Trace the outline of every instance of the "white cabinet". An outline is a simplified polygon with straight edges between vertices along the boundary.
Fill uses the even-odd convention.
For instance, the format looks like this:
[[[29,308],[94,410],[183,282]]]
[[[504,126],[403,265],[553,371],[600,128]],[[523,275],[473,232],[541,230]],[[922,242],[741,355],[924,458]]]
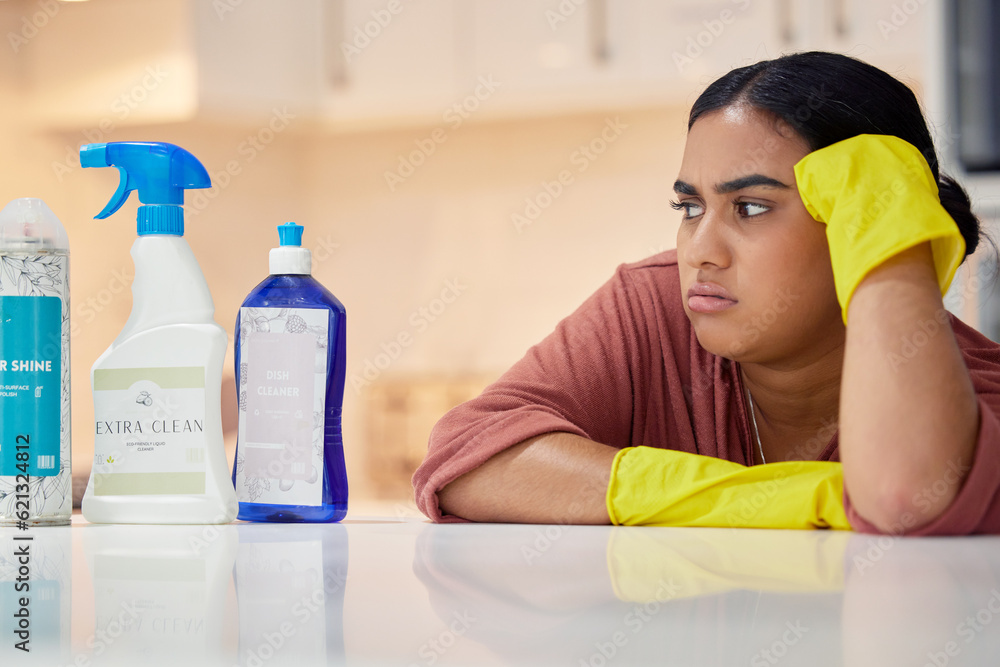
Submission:
[[[922,82],[926,79],[929,60],[929,42],[943,27],[935,18],[938,8],[930,5],[939,5],[944,0],[905,0],[897,2],[863,2],[859,0],[849,0],[853,17],[849,25],[849,32],[857,42],[869,45],[872,49],[862,58],[893,73],[906,75]]]
[[[590,82],[599,73],[602,63],[595,49],[596,39],[588,31],[590,15],[593,11],[593,3],[579,5],[570,0],[563,2],[569,9],[559,13],[557,0],[474,0],[463,12],[461,29],[468,35],[462,47],[467,57],[462,59],[462,76],[466,81],[485,74],[503,82],[505,95],[513,91],[521,92],[542,91]]]
[[[204,119],[225,118],[229,119],[258,118],[275,106],[285,107],[298,117],[313,115],[318,111],[321,77],[324,7],[318,0],[295,0],[293,12],[288,4],[255,0],[221,0],[214,2],[189,2],[191,43],[196,66],[197,114]]]
[[[18,48],[17,65],[27,84],[33,117],[50,127],[92,127],[92,141],[119,125],[194,120],[259,123],[278,108],[315,125],[343,128],[438,123],[459,104],[480,118],[525,116],[659,105],[689,105],[711,81],[735,67],[800,49],[830,49],[856,55],[886,69],[919,78],[921,36],[926,19],[920,1],[858,0],[296,0],[292,3],[275,0],[103,0],[99,2],[55,4],[59,12]]]
[[[25,114],[47,128],[94,127],[88,139],[98,141],[117,126],[188,121],[260,123],[278,111],[294,115],[299,122],[381,124],[439,117],[459,93],[456,70],[458,30],[455,0],[232,0],[144,0],[143,4],[122,0],[72,4],[54,3],[59,11],[21,47],[16,66],[25,86],[32,113]]]
[[[463,92],[458,73],[459,45],[463,32],[459,24],[461,0],[348,0],[344,2],[326,2],[326,32],[321,56],[324,74],[321,86],[322,113],[325,118],[346,123],[394,123],[407,119],[438,120]]]
[[[853,56],[905,78],[917,79],[923,76],[921,67],[925,59],[925,30],[931,21],[927,6],[940,0],[785,0],[789,13],[790,44],[796,50],[824,50],[840,52]]]
[[[197,109],[196,69],[187,3],[174,0],[146,0],[142,3],[109,0],[92,3],[50,3],[54,13],[44,23],[34,17],[36,5],[25,3],[15,6],[30,9],[33,31],[22,25],[21,30],[28,36],[12,56],[23,94],[24,122],[58,128],[85,128],[82,138],[92,142],[104,141],[115,128],[138,123],[169,122],[191,117]],[[16,10],[13,2],[9,10]]]
[[[596,107],[616,108],[656,104],[689,104],[706,84],[730,68],[773,55],[781,41],[780,22],[775,19],[777,3],[743,0],[542,0],[479,0],[469,3],[470,38],[464,69],[466,77],[488,72],[504,83],[505,88],[492,105],[494,112],[565,113]]]
[[[669,2],[620,0],[621,9],[637,14],[638,22],[628,29],[643,45],[643,71],[650,72],[671,67],[682,82],[700,88],[733,68],[799,51],[824,50],[849,54],[895,73],[908,67],[910,76],[919,77],[923,53],[923,32],[929,19],[922,10],[926,2],[893,0],[675,0]],[[661,79],[670,80],[668,71]]]
[[[455,1],[451,0],[296,0],[294,12],[287,3],[270,0],[244,0],[221,18],[210,3],[195,2],[195,21],[201,114],[260,115],[275,105],[283,106],[312,121],[370,125],[392,123],[408,118],[430,118],[440,114],[457,93],[455,71],[456,44]]]
[[[491,113],[565,113],[597,107],[616,108],[654,104],[689,105],[710,82],[732,69],[795,51],[826,50],[847,53],[914,80],[920,78],[922,31],[926,21],[920,3],[883,0],[476,0],[468,2],[456,26],[470,26],[461,47],[460,69],[465,80],[486,72],[504,83],[503,91],[490,104]]]
[[[789,48],[788,16],[782,0],[718,0],[706,2],[693,0],[676,0],[664,3],[653,0],[631,3],[625,0],[623,9],[636,4],[629,33],[638,35],[642,72],[663,84],[677,86],[688,104],[712,81],[731,69],[778,56]]]

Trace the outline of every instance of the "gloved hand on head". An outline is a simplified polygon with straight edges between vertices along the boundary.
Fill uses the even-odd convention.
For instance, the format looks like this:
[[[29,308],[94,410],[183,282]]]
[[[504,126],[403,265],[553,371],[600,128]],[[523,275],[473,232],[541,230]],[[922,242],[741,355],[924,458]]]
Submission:
[[[798,190],[806,208],[816,220],[826,224],[836,290],[845,325],[850,300],[858,286],[869,272],[893,256],[922,243],[930,241],[937,276],[942,295],[946,292],[965,254],[965,242],[955,222],[941,204],[936,180],[926,160],[915,146],[896,136],[865,134],[844,140],[808,154],[794,166]]]

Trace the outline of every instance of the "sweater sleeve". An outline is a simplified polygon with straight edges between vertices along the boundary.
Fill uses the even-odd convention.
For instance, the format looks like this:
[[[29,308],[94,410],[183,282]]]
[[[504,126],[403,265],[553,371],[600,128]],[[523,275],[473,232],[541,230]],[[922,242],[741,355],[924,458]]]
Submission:
[[[952,326],[967,365],[977,396],[979,416],[978,436],[971,466],[964,466],[955,461],[946,465],[935,482],[915,495],[913,500],[918,513],[925,508],[929,509],[931,499],[964,475],[965,479],[957,495],[942,514],[926,525],[911,531],[906,525],[897,526],[891,533],[917,536],[987,534],[1000,534],[1000,346],[951,315]],[[866,533],[879,533],[878,529],[859,515],[851,504],[849,496],[845,491],[844,500],[848,519],[855,530]]]
[[[412,477],[416,502],[421,511],[436,522],[463,521],[458,517],[441,513],[436,492],[458,477],[479,466],[499,452],[532,437],[551,432],[566,432],[619,448],[629,445],[631,440],[634,385],[631,368],[635,368],[641,334],[633,315],[633,293],[626,272],[620,266],[613,278],[558,324],[553,332],[527,352],[525,356],[478,397],[449,411],[433,428],[425,458]]]

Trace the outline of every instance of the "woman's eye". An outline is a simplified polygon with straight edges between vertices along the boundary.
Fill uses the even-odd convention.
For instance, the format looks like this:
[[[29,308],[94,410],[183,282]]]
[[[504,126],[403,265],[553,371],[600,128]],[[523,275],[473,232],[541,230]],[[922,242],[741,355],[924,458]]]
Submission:
[[[693,202],[679,202],[673,201],[669,203],[673,209],[683,211],[685,219],[697,217],[703,213],[703,210],[701,206]]]
[[[754,217],[770,210],[770,207],[752,202],[736,202],[736,204],[739,214],[744,217]]]

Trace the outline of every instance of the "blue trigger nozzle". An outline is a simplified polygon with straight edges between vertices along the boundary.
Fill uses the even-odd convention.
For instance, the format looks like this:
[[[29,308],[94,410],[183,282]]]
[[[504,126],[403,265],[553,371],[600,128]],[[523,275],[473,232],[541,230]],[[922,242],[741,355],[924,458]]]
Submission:
[[[163,142],[112,142],[82,145],[80,151],[81,166],[86,167],[116,167],[120,175],[119,186],[109,202],[96,218],[106,218],[118,210],[125,202],[132,191],[136,189],[141,203],[137,215],[137,230],[139,235],[154,234],[183,235],[183,207],[185,189],[211,188],[211,180],[203,165],[190,153],[181,147]]]

